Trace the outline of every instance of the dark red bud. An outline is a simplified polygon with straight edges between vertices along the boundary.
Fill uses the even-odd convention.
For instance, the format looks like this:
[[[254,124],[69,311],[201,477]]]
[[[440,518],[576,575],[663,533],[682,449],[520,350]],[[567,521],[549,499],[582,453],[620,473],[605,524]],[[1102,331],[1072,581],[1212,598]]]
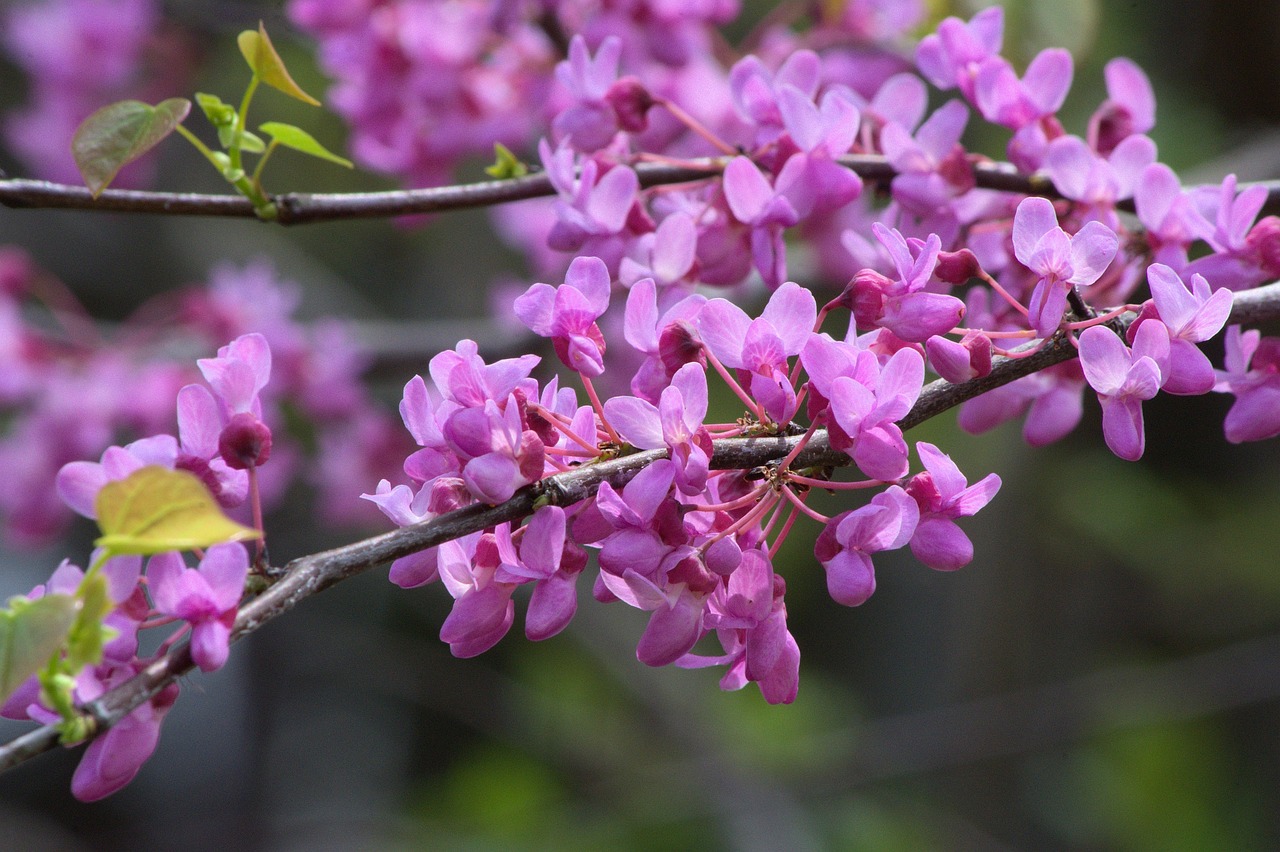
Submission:
[[[1105,102],[1092,117],[1089,124],[1088,136],[1095,151],[1102,157],[1109,157],[1119,143],[1134,133],[1134,123],[1131,114],[1127,108],[1111,102]]]
[[[611,85],[603,98],[613,109],[617,117],[618,125],[622,130],[633,133],[639,133],[647,129],[647,111],[656,103],[651,95],[640,81],[635,76],[627,76],[618,80]]]
[[[678,321],[667,325],[660,332],[658,345],[659,357],[668,376],[673,376],[686,363],[697,362],[704,367],[707,363],[700,340],[690,324],[684,321]]]
[[[948,184],[955,188],[957,194],[964,193],[976,186],[976,180],[972,165],[968,158],[967,153],[961,145],[956,144],[939,165],[938,172]]]
[[[934,271],[935,276],[943,282],[954,285],[960,285],[965,283],[971,278],[979,276],[982,271],[980,264],[972,251],[966,248],[954,252],[946,251],[939,252],[937,264]]]
[[[894,286],[894,282],[882,274],[870,269],[863,269],[855,275],[845,291],[849,295],[847,305],[853,312],[858,328],[865,330],[875,327],[884,314],[886,295]]]
[[[246,411],[233,416],[220,434],[218,447],[220,455],[228,466],[235,469],[245,469],[262,465],[269,459],[272,445],[272,437],[270,429],[253,415]]]
[[[1273,216],[1267,216],[1257,222],[1246,237],[1246,244],[1256,252],[1263,268],[1269,276],[1273,278],[1280,277],[1280,218]]]
[[[985,334],[967,333],[961,344],[970,352],[970,367],[974,372],[974,378],[981,378],[990,374],[992,367],[992,342]]]

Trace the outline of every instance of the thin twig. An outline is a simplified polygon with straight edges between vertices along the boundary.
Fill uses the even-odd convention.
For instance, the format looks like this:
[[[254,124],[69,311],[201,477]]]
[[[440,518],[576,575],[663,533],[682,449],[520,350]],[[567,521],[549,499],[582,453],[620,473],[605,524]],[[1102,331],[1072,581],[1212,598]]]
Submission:
[[[522,177],[442,187],[382,192],[324,194],[288,193],[271,197],[279,212],[276,222],[285,225],[363,218],[391,217],[466,209],[554,195],[555,191],[545,173]],[[108,189],[95,198],[83,187],[26,179],[0,180],[0,204],[13,208],[73,209],[120,212],[254,218],[253,204],[237,195],[157,192]],[[973,166],[976,187],[1050,197],[1061,197],[1044,175],[1025,175],[1002,163],[978,163]],[[711,158],[682,165],[643,162],[634,167],[643,187],[683,183],[716,176],[726,164],[724,158]],[[882,155],[846,155],[839,161],[868,181],[885,184],[897,174]],[[1270,192],[1266,211],[1280,211],[1280,182],[1263,182]]]
[[[241,608],[230,639],[235,642],[288,611],[307,598],[343,580],[390,561],[493,526],[528,516],[540,505],[569,506],[593,496],[603,481],[619,488],[652,462],[667,455],[665,450],[651,450],[577,468],[526,487],[509,500],[497,506],[474,505],[413,525],[328,551],[301,557],[288,564],[277,583]],[[937,380],[924,388],[914,408],[898,423],[905,430],[990,390],[1077,356],[1076,349],[1064,338],[1055,338],[1030,358],[996,358],[990,375],[960,384]],[[96,723],[99,735],[194,666],[185,644],[82,708]],[[747,469],[785,458],[803,438],[802,434],[772,437],[721,439],[713,442],[712,469]],[[1280,283],[1236,294],[1230,321],[1237,324],[1280,320]],[[0,773],[56,746],[59,736],[53,726],[43,726],[0,746]],[[825,430],[817,430],[792,464],[797,468],[849,465],[850,457],[831,448]],[[1108,324],[1121,333],[1135,317],[1131,313]]]

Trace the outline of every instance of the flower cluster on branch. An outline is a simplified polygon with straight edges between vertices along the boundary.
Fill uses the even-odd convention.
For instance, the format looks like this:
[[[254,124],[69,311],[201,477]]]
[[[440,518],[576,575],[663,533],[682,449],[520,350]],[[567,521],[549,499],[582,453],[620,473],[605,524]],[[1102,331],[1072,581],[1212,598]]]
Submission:
[[[399,413],[414,445],[397,480],[367,481],[365,496],[402,531],[295,562],[282,576],[267,565],[262,545],[173,546],[150,540],[135,553],[100,552],[86,573],[67,562],[12,613],[98,612],[96,622],[68,626],[72,640],[7,696],[4,713],[54,723],[68,742],[99,732],[72,784],[78,797],[99,798],[127,783],[151,751],[182,670],[222,666],[230,642],[337,580],[388,559],[392,582],[409,589],[439,581],[454,601],[439,636],[459,658],[482,654],[511,631],[522,599],[524,634],[535,642],[559,634],[575,615],[584,573],[593,598],[649,612],[635,655],[648,666],[723,667],[722,689],[755,683],[768,703],[791,703],[799,692],[800,650],[787,624],[786,581],[773,559],[802,516],[819,524],[814,555],[834,601],[857,607],[876,590],[875,555],[903,547],[937,571],[959,570],[976,558],[962,521],[987,506],[1001,487],[998,474],[965,475],[941,446],[908,442],[903,430],[957,404],[960,426],[976,433],[1021,417],[1027,442],[1044,446],[1075,429],[1089,395],[1098,398],[1106,446],[1129,461],[1144,455],[1143,402],[1159,394],[1233,394],[1224,435],[1233,442],[1280,435],[1275,340],[1233,324],[1276,314],[1276,297],[1255,287],[1280,275],[1280,219],[1262,217],[1266,187],[1184,188],[1145,134],[1155,125],[1155,97],[1141,69],[1121,58],[1106,66],[1107,97],[1077,135],[1058,120],[1074,71],[1066,50],[1042,50],[1020,74],[1004,55],[1001,8],[943,21],[910,50],[903,40],[924,14],[918,2],[823,4],[802,33],[778,25],[757,36],[756,51],[718,63],[716,26],[736,16],[736,4],[423,2],[404,0],[293,1],[289,14],[320,40],[322,64],[338,77],[334,104],[353,126],[355,158],[416,185],[446,181],[462,158],[501,142],[537,155],[543,175],[438,192],[436,210],[551,195],[497,212],[499,230],[528,253],[538,281],[513,300],[513,314],[555,354],[567,378],[538,376],[539,354],[485,361],[478,341],[462,340],[405,385]],[[117,514],[113,488],[142,470],[187,470],[223,506],[246,502],[262,530],[259,472],[276,469],[281,453],[263,403],[284,344],[253,328],[229,327],[216,357],[198,362],[205,382],[176,389],[178,436],[154,433],[61,468],[57,494],[82,515]],[[967,150],[961,140],[975,116],[1010,132],[1003,165]],[[817,492],[866,492],[833,518],[809,505]],[[153,656],[138,658],[137,630],[179,625]],[[1227,360],[1217,371],[1197,346],[1226,328]],[[318,419],[333,400],[347,370],[313,386]],[[0,752],[0,767],[54,741],[46,733]],[[768,293],[763,308],[749,311],[725,297]],[[929,86],[959,95],[928,113]],[[277,199],[280,222],[306,217]]]

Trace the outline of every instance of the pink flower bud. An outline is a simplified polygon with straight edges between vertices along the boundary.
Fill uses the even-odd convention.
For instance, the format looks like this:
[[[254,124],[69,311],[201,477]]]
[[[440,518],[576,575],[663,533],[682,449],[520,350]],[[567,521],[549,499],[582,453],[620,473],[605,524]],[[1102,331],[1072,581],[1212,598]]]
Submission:
[[[243,469],[264,464],[269,458],[272,445],[272,437],[270,429],[253,415],[246,411],[233,416],[221,432],[218,445],[219,453],[228,466],[234,469]]]
[[[639,133],[647,129],[647,110],[656,103],[649,92],[636,77],[628,76],[615,81],[606,92],[604,99],[615,111],[619,127],[626,132]]]

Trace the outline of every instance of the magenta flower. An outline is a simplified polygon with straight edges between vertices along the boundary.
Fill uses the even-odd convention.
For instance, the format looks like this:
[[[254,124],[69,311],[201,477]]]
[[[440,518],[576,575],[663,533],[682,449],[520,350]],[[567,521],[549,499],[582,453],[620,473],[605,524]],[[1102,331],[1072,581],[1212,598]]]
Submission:
[[[271,372],[271,349],[265,337],[257,332],[239,337],[219,349],[217,358],[197,360],[197,364],[222,408],[224,422],[218,437],[218,453],[229,467],[237,469],[260,466],[269,459],[272,446],[271,429],[262,421],[262,406],[259,395],[269,380]]]
[[[1156,145],[1146,135],[1130,135],[1122,141],[1105,157],[1095,152],[1078,136],[1062,136],[1050,142],[1046,151],[1044,169],[1056,186],[1066,197],[1082,203],[1086,220],[1098,220],[1113,230],[1120,226],[1114,207],[1118,201],[1132,197],[1146,168],[1154,163],[1156,158]]]
[[[1191,195],[1184,191],[1176,174],[1164,163],[1154,163],[1143,169],[1134,189],[1135,210],[1141,223],[1145,226],[1147,241],[1152,247],[1155,260],[1180,271],[1187,265],[1187,249],[1196,239],[1208,239],[1215,228],[1197,208]]]
[[[1233,292],[1223,287],[1211,293],[1208,282],[1199,273],[1191,276],[1190,289],[1171,267],[1154,262],[1147,270],[1153,300],[1145,305],[1138,319],[1129,328],[1130,341],[1144,322],[1154,320],[1165,324],[1170,338],[1170,361],[1168,374],[1161,389],[1171,394],[1188,395],[1207,393],[1213,388],[1215,381],[1214,370],[1208,358],[1195,344],[1215,337],[1227,321],[1233,302]]]
[[[987,57],[979,66],[974,89],[974,100],[985,119],[1017,131],[1059,111],[1070,87],[1073,73],[1073,62],[1069,52],[1060,48],[1049,48],[1040,52],[1029,64],[1023,77],[1019,79],[1007,61],[998,56]]]
[[[170,435],[158,435],[135,441],[123,447],[113,446],[104,451],[99,463],[80,461],[68,463],[58,471],[55,487],[60,498],[72,509],[85,517],[96,518],[95,502],[98,491],[108,482],[121,480],[145,466],[154,465],[173,469],[178,456],[178,442]]]
[[[120,790],[134,778],[157,746],[162,719],[176,701],[180,687],[175,683],[161,690],[88,745],[72,778],[71,789],[76,799],[86,802],[97,801]],[[93,701],[104,692],[123,683],[138,674],[144,668],[140,662],[107,668],[102,676],[82,676],[77,682],[76,697],[79,702]],[[53,722],[56,716],[45,721]]]
[[[611,278],[604,262],[596,257],[576,257],[570,265],[563,286],[557,287],[537,282],[515,301],[514,308],[517,317],[536,334],[551,338],[557,354],[565,365],[587,377],[596,377],[604,371],[603,361],[605,341],[596,321],[608,309]]]
[[[1144,134],[1153,128],[1155,123],[1155,97],[1148,78],[1138,65],[1127,58],[1120,57],[1111,60],[1105,65],[1104,74],[1108,98],[1090,118],[1087,136],[1090,147],[1103,156],[1108,156],[1119,143],[1133,134]]]
[[[620,236],[626,227],[629,214],[639,192],[639,181],[633,169],[620,165],[615,165],[602,172],[603,166],[594,159],[582,159],[579,172],[573,150],[562,146],[553,151],[545,139],[539,145],[539,152],[548,177],[560,197],[554,204],[557,220],[547,237],[547,244],[557,251],[603,256],[611,268],[621,259],[623,244]]]
[[[752,260],[768,287],[776,288],[786,276],[784,230],[797,222],[800,217],[787,197],[768,181],[755,164],[746,156],[737,156],[724,169],[723,184],[725,199],[735,219],[751,228],[750,239]]]
[[[1012,235],[1015,255],[1020,262],[1039,277],[1028,306],[1031,326],[1042,336],[1049,336],[1057,329],[1066,310],[1068,291],[1075,285],[1086,286],[1096,281],[1108,267],[1118,248],[1118,239],[1112,230],[1099,222],[1089,222],[1074,236],[1067,235],[1058,224],[1053,204],[1045,198],[1029,197],[1022,201],[1015,212]]]
[[[685,297],[670,307],[659,317],[656,285],[652,279],[641,279],[634,284],[628,295],[624,318],[624,338],[644,359],[631,381],[631,390],[636,396],[656,404],[675,372],[686,363],[705,363],[705,355],[694,331],[694,321],[707,300],[700,293]]]
[[[832,446],[850,453],[858,467],[867,476],[884,481],[893,481],[906,474],[908,467],[908,447],[897,423],[913,406],[923,386],[924,372],[923,358],[915,349],[902,348],[889,358],[870,385],[853,378],[842,376],[834,379],[830,387],[830,430]]]
[[[785,583],[774,571],[766,551],[755,548],[742,552],[740,563],[724,584],[717,586],[709,598],[703,620],[703,628],[716,630],[725,655],[710,657],[688,653],[674,663],[682,668],[700,668],[715,665],[729,665],[720,683],[721,690],[738,690],[750,682],[756,682],[766,700],[771,704],[792,703],[798,691],[799,649],[788,629],[784,601]]]
[[[975,98],[975,83],[980,65],[987,59],[998,54],[1001,48],[1003,32],[1003,9],[997,5],[980,11],[967,23],[955,17],[948,17],[939,24],[936,34],[931,34],[923,38],[916,50],[916,61],[922,75],[933,84],[943,90],[958,87],[963,95],[972,102]]]
[[[553,119],[552,126],[557,138],[565,140],[579,151],[592,152],[608,145],[619,130],[618,117],[606,98],[611,85],[616,81],[622,49],[622,40],[614,36],[606,37],[600,44],[595,57],[591,57],[584,38],[579,33],[570,41],[568,58],[556,65],[555,77],[571,95],[574,101]]]
[[[853,171],[837,163],[836,158],[849,151],[858,133],[860,114],[851,96],[841,89],[829,90],[823,95],[820,105],[816,105],[812,98],[790,84],[780,87],[778,103],[789,136],[800,151],[787,159],[778,174],[776,183],[779,194],[786,197],[800,218],[831,211],[846,205],[861,193],[862,181]]]
[[[1236,398],[1224,421],[1225,438],[1232,443],[1261,440],[1280,435],[1280,338],[1263,337],[1257,329],[1242,331],[1239,325],[1228,327],[1225,339],[1224,370],[1218,373],[1219,379],[1213,390],[1233,394]]]
[[[1238,290],[1255,286],[1274,276],[1275,268],[1268,269],[1265,256],[1258,251],[1258,240],[1254,233],[1254,223],[1267,199],[1266,187],[1256,185],[1237,192],[1236,176],[1232,174],[1225,177],[1217,193],[1208,188],[1197,197],[1202,203],[1201,211],[1214,222],[1214,229],[1206,238],[1214,253],[1193,261],[1186,267],[1185,272],[1202,274],[1216,285]]]
[[[957,570],[973,560],[973,544],[955,522],[955,518],[973,516],[992,499],[1001,486],[1000,477],[993,473],[971,486],[952,460],[934,445],[924,442],[917,442],[917,451],[927,471],[914,476],[905,489],[915,500],[920,510],[920,519],[910,543],[911,551],[923,564],[938,570]]]
[[[641,235],[635,242],[634,254],[640,259],[625,257],[620,261],[619,280],[628,287],[647,277],[662,290],[690,279],[695,270],[698,235],[694,219],[689,213],[678,211],[665,217],[654,232]]]
[[[875,591],[875,577],[871,554],[902,547],[912,538],[919,520],[919,509],[916,502],[901,487],[894,485],[872,498],[868,504],[836,516],[825,527],[815,543],[815,555],[826,571],[828,590],[834,601],[847,606],[856,606],[865,602]]]
[[[517,558],[511,548],[511,537],[503,526],[498,529],[498,542],[502,563],[494,579],[519,583],[531,581],[535,583],[526,615],[526,636],[533,641],[540,641],[558,634],[572,619],[576,611],[576,581],[588,561],[586,551],[566,538],[567,528],[564,510],[554,505],[538,509],[523,528]]]
[[[1167,375],[1170,349],[1168,329],[1160,322],[1144,322],[1136,333],[1132,350],[1111,330],[1102,326],[1091,326],[1080,335],[1080,363],[1087,381],[1097,393],[1103,409],[1103,433],[1108,448],[1120,458],[1135,461],[1143,455],[1145,441],[1141,403],[1155,396]]]
[[[450,645],[450,652],[457,658],[471,658],[491,648],[507,633],[514,621],[514,603],[511,598],[517,584],[499,581],[496,574],[502,561],[495,534],[475,534],[444,543],[437,547],[440,579],[456,601],[441,627],[440,639]]]
[[[959,144],[970,113],[961,101],[951,100],[934,112],[915,133],[914,138],[906,127],[896,122],[890,122],[881,129],[880,142],[886,158],[898,173],[892,181],[893,197],[906,209],[917,215],[928,216],[974,186],[973,170],[966,161],[964,149]]]
[[[750,378],[748,390],[762,406],[766,414],[777,423],[787,423],[796,412],[795,391],[788,374],[788,358],[800,353],[812,332],[817,316],[816,303],[811,291],[793,282],[786,282],[774,292],[759,318],[752,320],[737,306],[723,299],[714,299],[707,302],[698,315],[696,323],[698,331],[711,353],[725,366],[747,372]]]
[[[926,287],[933,276],[940,250],[940,237],[931,233],[926,241],[908,240],[898,231],[876,223],[872,227],[873,233],[889,255],[899,276],[896,281],[871,270],[862,270],[849,285],[855,321],[859,329],[887,328],[903,341],[921,343],[935,335],[947,333],[957,326],[965,312],[965,304],[955,296],[925,291]]]
[[[662,392],[658,406],[636,397],[624,396],[613,397],[604,403],[605,417],[622,437],[640,449],[668,448],[676,465],[676,484],[684,494],[697,495],[705,489],[712,444],[703,422],[707,414],[708,397],[706,376],[703,368],[698,363],[689,363],[680,368],[671,379],[671,384]]]
[[[186,568],[179,553],[156,554],[148,563],[147,576],[148,584],[156,609],[167,615],[182,619],[192,626],[191,657],[201,669],[206,672],[218,669],[225,663],[229,652],[229,636],[243,592],[249,564],[248,552],[239,542],[211,546],[196,569]]]
[[[734,105],[739,114],[757,129],[753,144],[758,146],[775,141],[784,131],[784,119],[778,102],[780,89],[784,85],[792,86],[811,99],[817,92],[821,62],[817,54],[809,50],[798,50],[788,56],[776,73],[771,73],[756,55],[747,55],[732,67],[729,74],[729,84]]]

